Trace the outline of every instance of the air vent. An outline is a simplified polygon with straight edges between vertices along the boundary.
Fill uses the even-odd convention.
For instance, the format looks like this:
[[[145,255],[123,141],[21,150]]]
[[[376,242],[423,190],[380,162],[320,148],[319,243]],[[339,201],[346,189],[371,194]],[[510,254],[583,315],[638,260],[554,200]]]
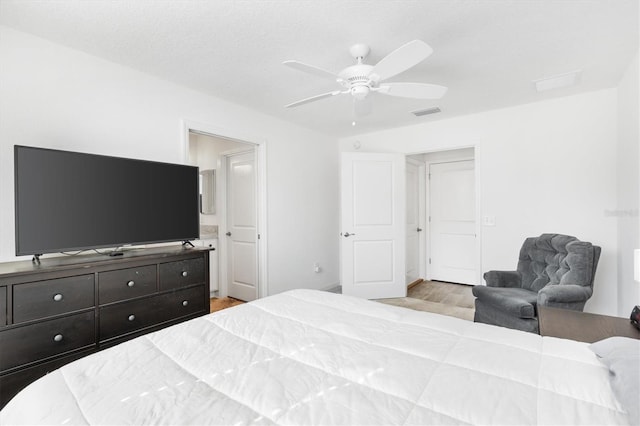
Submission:
[[[573,86],[579,83],[581,75],[581,70],[577,70],[572,72],[571,72],[537,80],[534,80],[533,83],[537,92],[541,92],[549,90],[556,89]]]
[[[438,107],[431,107],[433,108],[429,108],[421,110],[412,111],[411,113],[418,117],[437,113],[441,112],[441,109]]]

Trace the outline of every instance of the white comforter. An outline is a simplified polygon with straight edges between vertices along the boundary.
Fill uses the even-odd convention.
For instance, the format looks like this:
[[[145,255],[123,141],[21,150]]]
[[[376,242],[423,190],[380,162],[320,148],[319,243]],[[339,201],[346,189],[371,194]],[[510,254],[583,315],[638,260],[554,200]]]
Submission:
[[[0,414],[1,424],[292,424],[351,425],[398,424],[627,424],[627,417],[611,391],[608,370],[583,343],[540,336],[429,313],[415,311],[320,291],[296,290],[205,316],[131,341],[74,362],[40,379],[15,397]]]

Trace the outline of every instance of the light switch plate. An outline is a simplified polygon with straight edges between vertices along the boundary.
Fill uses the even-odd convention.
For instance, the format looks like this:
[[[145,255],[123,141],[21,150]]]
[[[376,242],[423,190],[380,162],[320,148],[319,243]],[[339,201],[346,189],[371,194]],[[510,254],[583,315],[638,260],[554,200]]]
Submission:
[[[495,226],[495,216],[483,216],[483,226]]]

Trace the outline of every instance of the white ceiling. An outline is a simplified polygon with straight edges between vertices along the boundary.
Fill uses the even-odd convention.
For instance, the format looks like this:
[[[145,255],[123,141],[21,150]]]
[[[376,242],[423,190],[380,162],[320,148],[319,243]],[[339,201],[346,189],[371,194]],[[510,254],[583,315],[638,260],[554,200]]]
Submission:
[[[338,137],[428,121],[615,86],[638,50],[638,0],[303,0],[214,0],[210,1],[92,0],[0,0],[0,23],[251,108]],[[375,94],[373,113],[352,126],[352,108],[349,96],[337,96],[288,110],[282,106],[294,101],[340,88],[337,83],[282,66],[284,60],[294,59],[336,72],[354,63],[348,48],[355,43],[366,43],[372,48],[366,63],[374,64],[399,46],[418,38],[432,46],[435,52],[420,65],[388,81],[415,81],[449,86],[449,92],[439,101],[410,100]],[[532,80],[582,69],[580,85],[543,93],[535,92]],[[438,105],[443,113],[418,118],[408,112]]]

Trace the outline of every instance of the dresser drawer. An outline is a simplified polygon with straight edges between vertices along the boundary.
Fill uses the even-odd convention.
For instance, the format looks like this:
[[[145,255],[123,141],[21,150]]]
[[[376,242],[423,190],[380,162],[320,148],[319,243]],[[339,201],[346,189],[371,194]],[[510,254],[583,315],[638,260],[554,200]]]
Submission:
[[[95,345],[95,315],[94,311],[83,313],[70,316],[41,322],[25,326],[0,331],[0,370],[4,370],[33,362],[70,351]]]
[[[100,308],[99,318],[100,341],[106,340],[136,331],[156,324],[163,321],[163,314],[158,307],[158,296],[147,298],[132,301],[120,303]]]
[[[7,323],[7,288],[5,287],[0,287],[0,326],[5,326]]]
[[[90,274],[14,285],[13,290],[13,324],[66,313],[95,306],[94,300],[95,296],[94,281],[94,275]]]
[[[183,287],[193,284],[201,283],[205,283],[205,265],[204,258],[189,259],[175,262],[162,263],[159,268],[160,278],[160,291]]]
[[[204,286],[198,286],[162,295],[158,297],[159,306],[159,310],[162,314],[164,320],[169,320],[197,313],[205,310],[205,291]]]
[[[156,265],[150,265],[137,268],[131,268],[114,271],[103,272],[98,274],[99,288],[99,304],[103,304],[152,294],[156,292]]]

